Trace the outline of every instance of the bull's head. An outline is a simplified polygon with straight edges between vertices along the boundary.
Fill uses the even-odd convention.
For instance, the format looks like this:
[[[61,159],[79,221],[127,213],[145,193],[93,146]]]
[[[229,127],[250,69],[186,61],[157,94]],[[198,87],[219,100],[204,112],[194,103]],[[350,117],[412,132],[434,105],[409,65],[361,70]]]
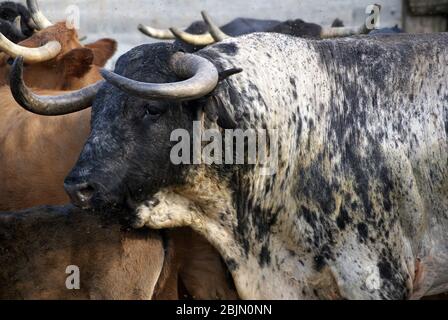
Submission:
[[[206,97],[218,86],[219,80],[241,70],[226,71],[221,74],[210,61],[200,56],[173,51],[172,44],[154,44],[137,47],[119,59],[115,73],[103,71],[103,75],[109,83],[99,83],[64,96],[43,97],[33,94],[24,84],[21,76],[22,66],[21,58],[15,61],[11,75],[11,89],[16,100],[29,111],[47,115],[58,115],[77,111],[92,105],[92,131],[76,165],[65,181],[65,187],[74,204],[85,209],[111,207],[135,209],[138,204],[147,199],[163,187],[181,184],[186,175],[186,166],[173,164],[170,159],[170,152],[174,143],[170,142],[170,137],[173,130],[184,129],[191,133],[194,121],[203,109],[204,103],[212,98]],[[178,79],[187,79],[177,83]]]

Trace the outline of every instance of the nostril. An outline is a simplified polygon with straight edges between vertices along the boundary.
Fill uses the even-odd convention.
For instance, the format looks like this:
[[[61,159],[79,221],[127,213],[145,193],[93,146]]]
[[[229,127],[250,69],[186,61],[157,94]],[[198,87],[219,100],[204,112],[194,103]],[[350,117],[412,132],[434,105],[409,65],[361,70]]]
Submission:
[[[65,186],[66,191],[70,198],[73,204],[82,208],[90,208],[90,202],[94,195],[96,190],[95,190],[94,186],[88,183],[66,183]]]
[[[78,185],[78,189],[76,192],[78,197],[81,202],[88,202],[92,197],[95,191],[94,187],[88,184],[80,184],[82,185]]]

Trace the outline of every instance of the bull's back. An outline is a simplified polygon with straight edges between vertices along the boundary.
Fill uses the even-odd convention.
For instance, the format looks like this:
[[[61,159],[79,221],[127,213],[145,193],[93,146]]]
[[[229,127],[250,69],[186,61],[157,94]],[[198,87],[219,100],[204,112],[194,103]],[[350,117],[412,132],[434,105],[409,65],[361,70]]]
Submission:
[[[390,171],[391,179],[395,178],[395,184],[400,187],[405,194],[401,196],[401,201],[408,203],[414,201],[420,212],[428,222],[435,217],[448,228],[448,84],[446,80],[448,75],[448,33],[427,35],[382,35],[335,41],[326,41],[315,45],[321,51],[323,70],[328,76],[332,85],[326,120],[328,121],[325,137],[332,142],[336,152],[341,154],[346,151],[350,143],[356,147],[355,152],[361,153],[378,149],[380,158],[372,159],[372,165],[377,167],[385,165]],[[421,219],[414,216],[408,216],[409,219]]]
[[[222,68],[241,67],[244,72],[228,81],[230,85],[222,92],[229,97],[232,105],[229,109],[234,111],[241,126],[269,125],[280,129],[287,123],[290,130],[300,128],[296,150],[314,155],[325,147],[330,148],[333,154],[343,154],[350,144],[360,149],[378,147],[389,153],[396,151],[409,162],[423,189],[431,187],[446,192],[447,188],[448,82],[448,33],[412,35],[406,34],[363,36],[332,40],[305,40],[283,35],[272,35],[265,33],[258,33],[231,40],[202,51],[206,55],[210,55]]]

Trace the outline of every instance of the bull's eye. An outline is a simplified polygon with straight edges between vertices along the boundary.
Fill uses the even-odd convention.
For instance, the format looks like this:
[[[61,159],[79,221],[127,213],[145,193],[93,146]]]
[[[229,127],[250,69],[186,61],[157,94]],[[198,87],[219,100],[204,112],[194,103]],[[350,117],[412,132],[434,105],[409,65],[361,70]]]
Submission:
[[[162,108],[154,106],[146,106],[144,107],[144,111],[143,118],[146,119],[153,120],[157,120],[162,114],[164,111]]]

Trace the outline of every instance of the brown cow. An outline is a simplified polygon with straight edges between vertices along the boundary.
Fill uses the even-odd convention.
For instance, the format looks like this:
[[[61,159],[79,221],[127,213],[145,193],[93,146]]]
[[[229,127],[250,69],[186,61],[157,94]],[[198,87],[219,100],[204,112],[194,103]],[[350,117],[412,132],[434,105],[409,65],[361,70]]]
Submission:
[[[16,213],[0,213],[0,299],[175,299],[179,298],[178,282],[182,282],[186,292],[194,298],[203,299],[233,299],[237,297],[236,292],[231,283],[227,285],[223,269],[214,270],[214,266],[220,266],[219,257],[209,245],[188,230],[170,231],[164,235],[155,230],[125,231],[116,223],[105,223],[95,216],[88,214],[69,205],[62,207],[39,207]],[[79,266],[80,276],[80,290],[70,290],[66,288],[67,266]],[[210,277],[198,279],[196,277],[205,274]]]
[[[164,266],[164,250],[161,237],[156,231],[123,232],[117,224],[103,225],[98,218],[79,211],[70,205],[66,207],[41,207],[18,213],[0,213],[0,299],[150,299],[153,295],[157,280],[161,274]],[[66,286],[66,268],[72,264],[80,268],[80,290],[69,290]]]

